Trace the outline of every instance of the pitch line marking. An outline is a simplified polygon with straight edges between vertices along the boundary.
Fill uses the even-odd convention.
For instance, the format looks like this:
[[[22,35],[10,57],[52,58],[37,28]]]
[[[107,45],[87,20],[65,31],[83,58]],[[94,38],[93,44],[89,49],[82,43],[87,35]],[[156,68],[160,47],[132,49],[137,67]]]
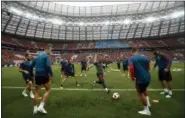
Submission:
[[[104,89],[90,89],[76,88],[66,88],[62,89],[58,88],[51,88],[51,90],[60,91],[104,91]],[[3,89],[23,89],[26,87],[19,87],[5,86],[0,87]],[[111,91],[136,91],[136,89],[111,89]],[[161,91],[164,89],[147,89],[150,91]],[[173,89],[173,91],[185,91],[185,89]],[[43,87],[42,89],[44,89]]]

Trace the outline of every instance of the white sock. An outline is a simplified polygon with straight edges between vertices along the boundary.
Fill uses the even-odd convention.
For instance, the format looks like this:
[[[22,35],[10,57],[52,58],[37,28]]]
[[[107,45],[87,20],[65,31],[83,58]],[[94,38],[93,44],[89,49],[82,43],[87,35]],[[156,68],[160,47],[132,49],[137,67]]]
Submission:
[[[149,99],[148,95],[147,97],[146,95],[147,105],[148,106],[150,106],[151,105]]]
[[[168,92],[168,89],[166,88],[164,88],[164,92]]]
[[[44,104],[46,104],[42,101],[39,106],[39,108],[44,108]]]
[[[149,110],[148,106],[144,106],[144,110],[149,111]]]
[[[37,105],[36,106],[35,104],[34,109],[37,109]]]
[[[172,95],[172,91],[170,90],[168,91],[169,95]]]
[[[27,93],[27,86],[23,91],[23,93]]]

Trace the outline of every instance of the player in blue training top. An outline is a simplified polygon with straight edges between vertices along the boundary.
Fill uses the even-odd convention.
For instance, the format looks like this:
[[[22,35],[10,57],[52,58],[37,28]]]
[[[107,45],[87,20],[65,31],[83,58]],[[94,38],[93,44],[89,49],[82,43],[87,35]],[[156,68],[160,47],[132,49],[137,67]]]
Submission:
[[[31,59],[31,55],[30,57],[28,53],[26,53],[25,56],[25,61],[24,62],[20,64],[19,71],[20,72],[21,72],[26,84],[27,84],[26,88],[25,89],[22,93],[23,96],[27,97],[28,96],[27,94],[28,90],[30,93],[30,97],[33,98],[34,98],[33,91],[32,93],[33,78],[33,72],[31,68],[31,62],[32,64]]]
[[[34,100],[34,109],[33,113],[36,114],[38,111],[42,113],[47,114],[47,112],[44,108],[44,106],[50,94],[51,88],[51,82],[52,76],[53,76],[51,67],[50,56],[49,56],[51,53],[51,48],[46,48],[44,52],[42,52],[33,60],[32,65],[32,70],[35,66],[35,80],[36,88]],[[41,85],[43,85],[44,86],[46,91],[45,92],[42,98],[42,100],[39,106],[37,106],[39,102],[38,100],[40,93],[41,89]]]
[[[62,79],[64,75],[64,71],[65,65],[69,62],[65,59],[63,59],[60,61],[61,71],[61,85],[62,83]]]
[[[128,65],[128,59],[125,57],[124,59],[123,57],[122,66],[124,74],[125,77],[125,72],[128,72],[128,76],[129,78]]]
[[[65,81],[66,81],[69,76],[73,77],[75,79],[77,88],[79,86],[80,86],[78,83],[77,79],[75,77],[75,69],[74,64],[73,64],[71,59],[67,61],[69,62],[65,65],[64,70],[64,79],[62,80],[61,87],[59,88],[63,89],[63,85]]]
[[[84,74],[86,77],[87,67],[88,67],[86,58],[84,58],[81,62],[81,72],[80,76],[84,75],[83,74],[84,73],[86,74]]]
[[[137,49],[134,49],[132,50],[133,56],[130,57],[129,62],[129,68],[131,76],[131,79],[134,80],[136,79],[136,88],[139,95],[141,101],[144,106],[144,110],[142,111],[137,112],[140,114],[147,115],[151,115],[151,113],[149,109],[150,105],[149,98],[147,92],[147,88],[150,83],[151,79],[151,76],[149,71],[150,67],[150,61],[146,56],[138,54]]]
[[[155,57],[155,62],[154,69],[157,65],[158,67],[158,73],[159,81],[160,81],[162,86],[164,90],[165,91],[161,92],[161,94],[165,94],[166,92],[166,95],[167,93],[166,98],[171,98],[172,94],[172,89],[171,84],[172,78],[170,68],[171,68],[172,60],[169,56],[156,50],[154,50],[153,53]],[[166,85],[165,83],[166,80]]]

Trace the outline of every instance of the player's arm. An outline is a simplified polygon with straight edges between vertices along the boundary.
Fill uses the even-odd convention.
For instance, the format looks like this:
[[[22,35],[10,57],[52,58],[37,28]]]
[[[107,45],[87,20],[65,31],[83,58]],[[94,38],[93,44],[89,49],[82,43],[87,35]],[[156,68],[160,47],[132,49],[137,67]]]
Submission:
[[[135,80],[134,67],[134,65],[131,59],[129,61],[129,68],[130,76],[132,80]]]
[[[165,55],[163,55],[165,60],[168,62],[166,69],[168,69],[168,71],[171,67],[172,59],[169,57]]]
[[[47,74],[48,72],[50,79],[53,75],[52,68],[51,69],[51,64],[49,56],[47,56],[46,59],[46,66]]]
[[[29,74],[29,72],[25,70],[22,69],[23,63],[21,63],[19,67],[19,72],[27,74]]]
[[[75,75],[75,68],[73,63],[72,65],[72,70],[74,77]]]

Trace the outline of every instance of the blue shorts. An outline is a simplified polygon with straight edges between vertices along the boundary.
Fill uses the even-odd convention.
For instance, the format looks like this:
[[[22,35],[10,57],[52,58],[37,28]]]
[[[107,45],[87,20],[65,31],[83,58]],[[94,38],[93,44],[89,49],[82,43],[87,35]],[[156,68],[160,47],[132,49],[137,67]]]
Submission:
[[[142,93],[146,92],[147,88],[149,84],[149,82],[145,83],[137,83],[136,81],[136,91],[137,89],[138,93]]]
[[[29,74],[24,74],[22,75],[26,83],[30,82],[29,81],[33,82],[33,76]]]
[[[167,81],[172,81],[171,71],[166,72],[163,70],[159,70],[158,72],[158,76],[160,81],[166,80]]]

